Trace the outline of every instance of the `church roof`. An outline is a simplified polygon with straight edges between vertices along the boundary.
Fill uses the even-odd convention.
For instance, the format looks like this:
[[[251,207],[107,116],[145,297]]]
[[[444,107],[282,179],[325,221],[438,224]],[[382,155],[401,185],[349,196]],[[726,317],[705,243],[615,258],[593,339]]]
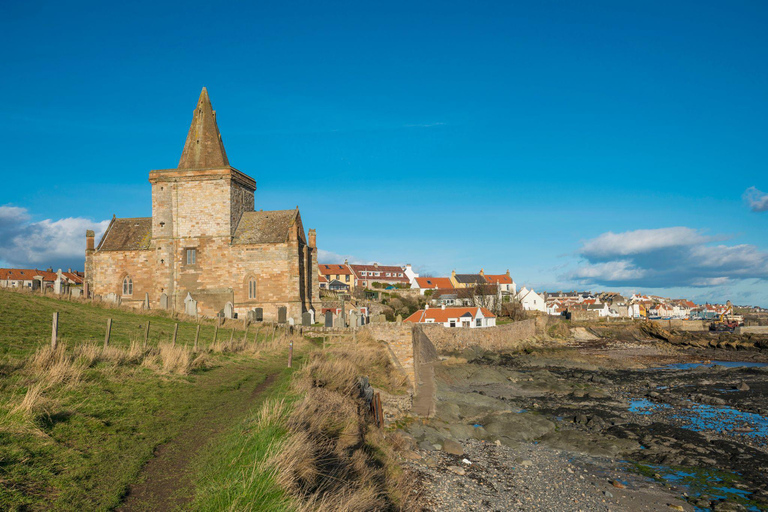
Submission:
[[[204,86],[199,98],[178,167],[178,169],[200,169],[229,167],[229,162],[223,144],[216,120],[216,113],[213,109],[206,89]]]
[[[254,244],[287,242],[289,235],[289,229],[298,219],[298,209],[291,210],[263,211],[244,212],[241,218],[232,241],[233,244]],[[300,227],[300,236],[303,240],[303,228]]]
[[[121,219],[113,218],[98,247],[99,251],[112,251],[149,250],[152,236],[152,217],[145,218],[125,218]]]

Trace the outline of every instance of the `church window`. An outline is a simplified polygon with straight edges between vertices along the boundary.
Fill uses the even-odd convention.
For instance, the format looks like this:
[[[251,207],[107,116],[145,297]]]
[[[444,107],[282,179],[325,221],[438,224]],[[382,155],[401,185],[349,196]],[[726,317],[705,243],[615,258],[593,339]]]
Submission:
[[[133,284],[131,278],[128,276],[126,276],[123,281],[123,295],[132,295],[133,291]]]
[[[251,279],[248,283],[248,298],[251,299],[256,299],[256,281],[255,279]]]
[[[186,264],[188,265],[192,265],[196,264],[196,249],[192,248],[188,248],[190,249],[186,249]]]

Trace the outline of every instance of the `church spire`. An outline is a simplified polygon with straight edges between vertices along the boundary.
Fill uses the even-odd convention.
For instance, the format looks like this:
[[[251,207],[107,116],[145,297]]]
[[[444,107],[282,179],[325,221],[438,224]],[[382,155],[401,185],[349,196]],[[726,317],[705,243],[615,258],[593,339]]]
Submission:
[[[216,114],[213,110],[208,94],[207,89],[203,86],[195,111],[178,167],[180,169],[194,169],[230,167],[216,121]]]

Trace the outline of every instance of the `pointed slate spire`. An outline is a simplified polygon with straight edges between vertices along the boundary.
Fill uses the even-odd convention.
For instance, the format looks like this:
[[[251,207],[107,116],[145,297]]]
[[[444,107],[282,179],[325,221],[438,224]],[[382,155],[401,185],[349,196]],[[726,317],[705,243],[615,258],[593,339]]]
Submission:
[[[216,114],[212,107],[207,90],[203,86],[195,111],[178,167],[180,169],[194,169],[230,167],[216,121]]]

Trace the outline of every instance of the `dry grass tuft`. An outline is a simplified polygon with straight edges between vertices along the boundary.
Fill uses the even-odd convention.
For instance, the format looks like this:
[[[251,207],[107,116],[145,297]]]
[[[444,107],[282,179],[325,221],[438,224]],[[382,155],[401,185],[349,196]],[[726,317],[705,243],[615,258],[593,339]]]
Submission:
[[[185,375],[189,373],[191,369],[191,360],[190,353],[185,347],[179,346],[175,346],[169,343],[163,343],[158,346],[159,352],[159,357],[162,367],[165,372]]]
[[[47,413],[50,403],[50,401],[44,396],[45,386],[43,383],[39,382],[29,386],[25,395],[21,402],[10,410],[10,415],[20,415],[26,419],[32,419],[42,414]]]

